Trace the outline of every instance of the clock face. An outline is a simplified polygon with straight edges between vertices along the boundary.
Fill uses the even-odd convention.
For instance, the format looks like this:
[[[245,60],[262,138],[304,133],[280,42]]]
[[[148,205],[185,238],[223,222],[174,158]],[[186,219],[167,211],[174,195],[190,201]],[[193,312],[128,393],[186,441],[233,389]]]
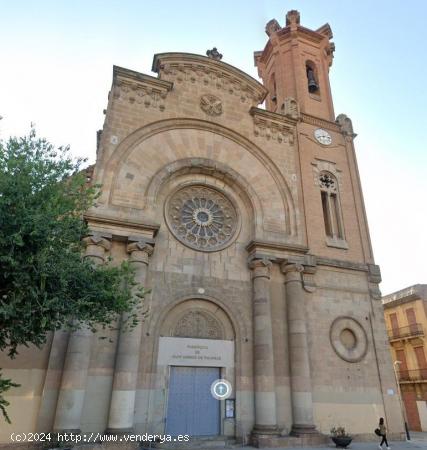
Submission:
[[[332,138],[330,134],[326,131],[322,129],[316,129],[314,132],[314,136],[318,142],[324,145],[330,145],[332,142]]]

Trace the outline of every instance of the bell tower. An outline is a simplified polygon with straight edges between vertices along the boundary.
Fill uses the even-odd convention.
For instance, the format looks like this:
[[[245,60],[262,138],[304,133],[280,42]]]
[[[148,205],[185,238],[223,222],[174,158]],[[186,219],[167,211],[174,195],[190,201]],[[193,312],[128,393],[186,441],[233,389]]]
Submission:
[[[298,11],[293,10],[286,13],[286,27],[281,27],[275,19],[268,22],[266,26],[266,31],[269,39],[263,51],[255,52],[254,57],[258,73],[269,92],[266,101],[266,109],[278,113],[283,112],[285,99],[292,96],[297,102],[301,112],[331,121],[335,120],[329,80],[329,69],[332,64],[335,45],[329,40],[333,37],[330,26],[326,24],[314,31],[300,25],[300,15]]]

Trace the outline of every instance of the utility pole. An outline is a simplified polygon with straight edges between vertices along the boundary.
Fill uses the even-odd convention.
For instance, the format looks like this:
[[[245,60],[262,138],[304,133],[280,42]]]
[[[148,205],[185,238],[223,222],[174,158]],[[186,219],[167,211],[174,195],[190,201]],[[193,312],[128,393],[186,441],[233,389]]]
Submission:
[[[395,378],[397,386],[400,405],[403,414],[404,420],[405,430],[406,432],[407,440],[411,440],[410,436],[409,431],[407,420],[406,412],[405,408],[403,404],[400,386],[397,374],[397,368],[396,370],[397,365],[403,364],[401,363],[403,362],[396,360],[398,361],[394,361],[393,365]]]

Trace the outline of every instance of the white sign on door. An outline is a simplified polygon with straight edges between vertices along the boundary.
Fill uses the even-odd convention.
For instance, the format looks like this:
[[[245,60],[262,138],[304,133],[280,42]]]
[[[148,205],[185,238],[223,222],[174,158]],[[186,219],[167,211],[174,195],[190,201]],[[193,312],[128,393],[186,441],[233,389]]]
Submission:
[[[195,339],[189,338],[159,337],[159,344],[158,364],[162,365],[183,366],[221,367],[234,367],[234,342],[225,340]]]

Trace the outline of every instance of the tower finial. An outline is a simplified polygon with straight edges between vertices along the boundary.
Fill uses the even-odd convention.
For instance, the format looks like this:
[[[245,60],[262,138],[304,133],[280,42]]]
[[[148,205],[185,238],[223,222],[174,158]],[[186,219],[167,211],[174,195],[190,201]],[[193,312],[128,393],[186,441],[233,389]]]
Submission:
[[[279,31],[281,29],[280,25],[276,19],[272,19],[266,24],[265,31],[268,36],[270,36],[275,32]]]
[[[299,11],[295,10],[291,10],[287,12],[286,19],[286,26],[293,24],[299,25],[300,23],[300,15]]]

